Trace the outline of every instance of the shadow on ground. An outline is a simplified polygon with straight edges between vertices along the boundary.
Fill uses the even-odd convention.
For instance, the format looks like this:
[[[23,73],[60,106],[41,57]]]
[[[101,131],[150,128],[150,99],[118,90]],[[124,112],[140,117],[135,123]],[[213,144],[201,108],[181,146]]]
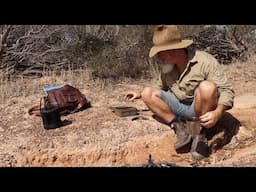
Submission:
[[[221,119],[217,124],[216,126],[210,129],[207,129],[206,134],[207,139],[209,144],[209,146],[212,152],[214,152],[220,149],[225,145],[227,145],[238,132],[241,125],[241,122],[231,114],[227,112],[226,111],[224,115]],[[167,124],[160,119],[160,118],[154,115],[153,114],[153,118],[159,122],[165,124]],[[187,124],[186,126],[194,126],[194,124],[189,124],[187,121],[186,125]]]
[[[223,117],[217,124],[216,126],[212,128],[207,130],[206,135],[207,139],[210,141],[209,144],[212,151],[215,151],[220,149],[225,145],[229,143],[233,137],[234,136],[237,134],[241,125],[240,121],[231,114],[227,112],[226,112]]]

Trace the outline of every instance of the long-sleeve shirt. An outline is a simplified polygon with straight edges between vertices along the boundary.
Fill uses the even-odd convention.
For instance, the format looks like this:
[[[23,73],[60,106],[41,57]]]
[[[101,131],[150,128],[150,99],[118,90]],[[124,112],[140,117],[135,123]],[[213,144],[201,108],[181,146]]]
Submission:
[[[201,51],[196,51],[194,56],[188,63],[183,73],[179,77],[178,72],[176,66],[170,73],[164,74],[162,72],[160,76],[161,88],[165,90],[169,90],[174,93],[179,100],[183,102],[192,102],[194,95],[195,90],[202,81],[206,80],[213,81],[217,85],[219,97],[218,104],[222,104],[228,107],[228,109],[233,108],[234,96],[234,92],[233,88],[231,84],[228,80],[221,67],[217,60],[211,55],[205,52]]]

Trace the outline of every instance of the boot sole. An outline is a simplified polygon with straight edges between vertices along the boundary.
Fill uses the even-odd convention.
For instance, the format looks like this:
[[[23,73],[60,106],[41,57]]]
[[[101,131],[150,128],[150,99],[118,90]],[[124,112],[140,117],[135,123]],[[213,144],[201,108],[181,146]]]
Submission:
[[[181,145],[175,145],[175,149],[177,153],[185,153],[190,152],[192,143],[192,137],[190,134],[188,138],[186,141],[187,142],[185,142]]]
[[[193,159],[198,161],[203,159],[207,157],[205,156],[204,156],[199,153],[194,151],[195,152],[191,152],[192,157]]]
[[[201,159],[209,157],[210,153],[210,148],[208,147],[209,146],[204,144],[203,146],[201,143],[201,149],[200,146],[200,142],[199,145],[194,149],[191,149],[191,154],[193,159],[196,160],[201,160]],[[191,147],[193,148],[193,146]]]

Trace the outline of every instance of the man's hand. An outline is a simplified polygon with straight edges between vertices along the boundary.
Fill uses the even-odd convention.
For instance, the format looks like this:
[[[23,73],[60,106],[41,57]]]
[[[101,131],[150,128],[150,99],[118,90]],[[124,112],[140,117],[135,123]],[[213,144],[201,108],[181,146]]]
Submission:
[[[224,114],[225,112],[228,108],[229,107],[222,105],[224,104],[218,104],[217,108],[213,111],[210,111],[199,117],[202,125],[206,128],[211,128],[216,125],[216,124]]]
[[[132,100],[137,99],[141,98],[141,93],[139,92],[129,91],[131,92],[127,92],[124,97],[125,101],[134,101]]]
[[[217,111],[210,111],[199,117],[201,122],[201,126],[202,125],[206,128],[212,128],[217,123],[220,118],[220,116]]]

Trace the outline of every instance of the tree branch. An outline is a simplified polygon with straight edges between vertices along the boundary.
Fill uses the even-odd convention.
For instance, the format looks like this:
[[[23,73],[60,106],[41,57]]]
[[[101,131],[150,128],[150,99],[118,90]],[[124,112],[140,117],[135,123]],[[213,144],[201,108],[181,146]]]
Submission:
[[[9,32],[10,32],[12,26],[11,25],[7,25],[5,29],[3,30],[3,34],[0,41],[0,61],[2,60],[2,56],[4,52],[5,46]]]

